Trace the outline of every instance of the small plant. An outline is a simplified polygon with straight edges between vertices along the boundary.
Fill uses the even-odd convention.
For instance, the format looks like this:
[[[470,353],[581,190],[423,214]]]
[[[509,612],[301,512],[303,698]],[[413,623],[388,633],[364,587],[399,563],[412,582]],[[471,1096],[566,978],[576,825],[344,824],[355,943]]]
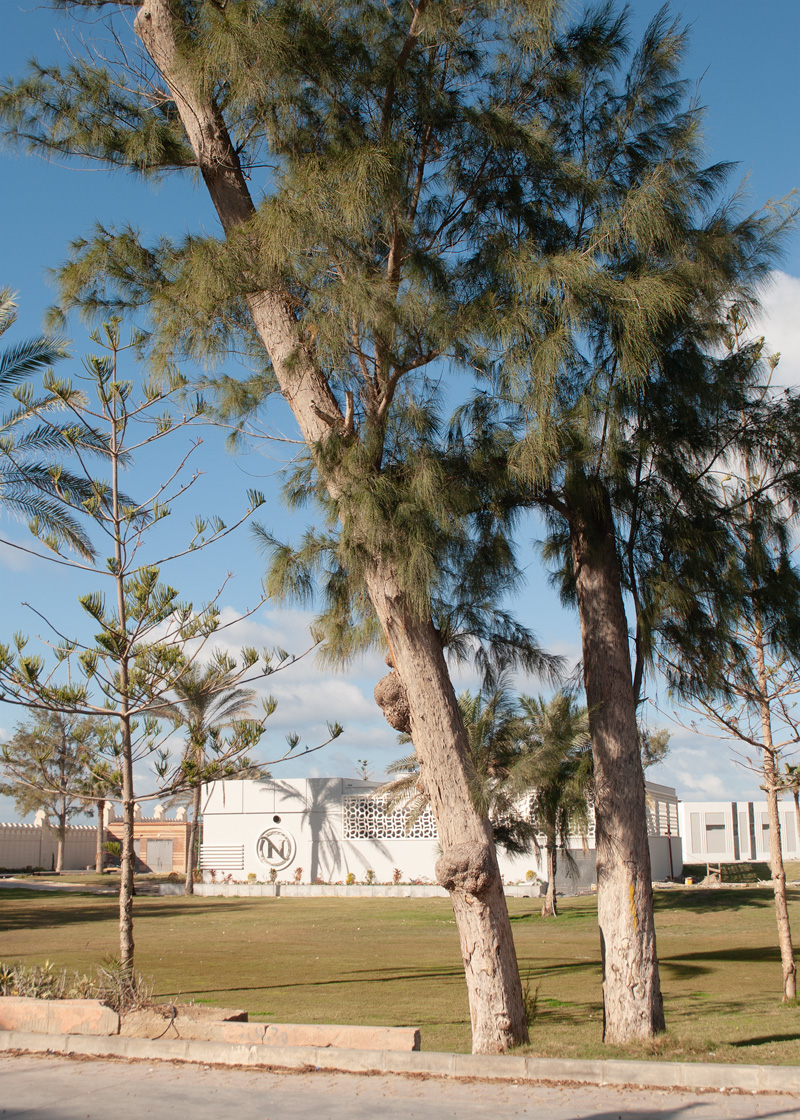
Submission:
[[[537,1016],[538,1007],[539,985],[531,992],[531,979],[530,974],[528,974],[523,985],[522,997],[523,999],[523,1005],[528,1026],[532,1026]]]
[[[203,871],[199,868],[194,868],[192,874],[192,878],[194,883],[201,883],[203,878]]]
[[[0,964],[0,996],[19,996],[43,999],[60,999],[67,998],[68,982],[66,970],[56,971],[54,963],[47,961],[42,965]]]
[[[325,884],[325,880],[320,876],[316,876],[314,880],[314,884],[319,885],[323,885]]]
[[[392,882],[395,886],[400,883],[402,876],[402,871],[398,868],[393,869]]]
[[[93,996],[120,1013],[149,1006],[152,1001],[153,983],[146,981],[141,975],[124,967],[118,958],[111,956],[105,958],[104,965],[97,968],[97,975],[92,986]]]
[[[525,874],[525,878],[527,882],[533,882],[537,877],[536,873],[533,869],[528,869]]]
[[[269,876],[269,882],[274,884],[277,879],[277,869],[273,867],[270,869]]]
[[[297,867],[294,873],[294,880],[296,884],[300,884],[302,877],[303,871],[303,867]]]
[[[248,884],[255,884],[257,881],[257,875],[253,872],[249,872],[247,878]]]
[[[346,885],[350,886],[355,884],[356,880],[355,873],[349,872],[346,877]]]
[[[373,885],[376,880],[376,876],[374,870],[368,869],[365,874],[365,885]]]
[[[97,969],[94,977],[76,972],[70,975],[64,970],[57,971],[52,962],[47,961],[42,965],[0,964],[0,996],[21,996],[40,999],[97,999],[119,1013],[151,1005],[152,984],[144,980],[141,975],[123,968],[119,960],[110,956]]]

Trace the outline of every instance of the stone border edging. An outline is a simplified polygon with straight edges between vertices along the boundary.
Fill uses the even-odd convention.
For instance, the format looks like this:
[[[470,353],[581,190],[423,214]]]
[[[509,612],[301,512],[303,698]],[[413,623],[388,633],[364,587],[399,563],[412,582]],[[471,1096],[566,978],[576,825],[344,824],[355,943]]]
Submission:
[[[450,1053],[347,1050],[330,1047],[273,1047],[184,1040],[152,1040],[135,1038],[0,1031],[0,1051],[18,1051],[130,1059],[176,1061],[213,1065],[335,1071],[358,1073],[414,1074],[443,1077],[519,1081],[571,1082],[599,1085],[625,1085],[657,1089],[730,1090],[800,1094],[800,1068],[792,1066],[718,1065],[707,1063],[683,1063],[600,1060],[595,1061],[508,1056],[473,1055]]]
[[[203,897],[278,897],[287,898],[310,897],[390,898],[449,898],[448,891],[435,884],[405,884],[401,885],[383,884],[368,885],[364,884],[320,884],[219,882],[215,883],[199,883],[194,885],[194,894]],[[526,898],[542,898],[541,884],[508,884],[503,887],[507,897]],[[168,883],[159,883],[157,893],[161,896],[184,895],[184,884]]]

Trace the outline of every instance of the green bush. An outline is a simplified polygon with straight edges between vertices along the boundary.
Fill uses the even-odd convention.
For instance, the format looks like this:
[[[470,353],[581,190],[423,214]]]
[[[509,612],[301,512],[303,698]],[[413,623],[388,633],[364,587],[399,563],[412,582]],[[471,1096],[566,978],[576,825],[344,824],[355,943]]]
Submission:
[[[116,957],[108,957],[92,976],[76,972],[69,974],[66,969],[58,970],[52,962],[47,961],[42,965],[9,964],[0,962],[0,996],[17,996],[42,999],[97,999],[119,1013],[136,1008],[150,1006],[153,984],[146,982],[139,974],[127,972]]]

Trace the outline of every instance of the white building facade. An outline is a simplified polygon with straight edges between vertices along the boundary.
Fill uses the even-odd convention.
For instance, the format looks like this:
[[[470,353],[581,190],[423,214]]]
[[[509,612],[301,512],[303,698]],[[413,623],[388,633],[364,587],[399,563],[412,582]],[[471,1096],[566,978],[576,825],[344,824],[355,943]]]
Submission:
[[[203,835],[199,864],[206,880],[225,878],[242,881],[253,875],[257,881],[346,883],[349,875],[363,883],[372,871],[375,882],[433,882],[439,850],[437,828],[429,808],[409,828],[404,810],[387,812],[385,799],[373,793],[379,783],[339,778],[215,782],[203,789]],[[677,798],[672,788],[647,784],[651,858],[655,880],[680,875],[682,867]],[[568,874],[568,861],[561,857],[556,887],[565,894],[589,889],[596,878],[593,819],[585,840],[577,835],[569,848],[574,861],[573,875]],[[507,883],[545,877],[543,853],[512,857],[498,849],[501,873]]]
[[[769,861],[769,822],[766,802],[698,802],[680,802],[681,831],[683,838],[684,860],[688,863],[721,863],[751,861]],[[779,806],[783,858],[800,859],[796,813],[793,801],[780,801]]]

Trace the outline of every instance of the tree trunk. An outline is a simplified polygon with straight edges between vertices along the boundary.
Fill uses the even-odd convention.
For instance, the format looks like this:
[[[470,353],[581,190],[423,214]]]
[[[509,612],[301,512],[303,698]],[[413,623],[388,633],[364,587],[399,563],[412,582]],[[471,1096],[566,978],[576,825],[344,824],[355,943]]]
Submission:
[[[185,895],[190,895],[194,893],[194,871],[196,863],[195,859],[198,845],[199,821],[200,816],[202,787],[198,784],[193,791],[191,811],[192,815],[187,846],[186,859],[186,868]]]
[[[136,858],[134,844],[134,814],[135,804],[133,790],[133,777],[131,752],[123,746],[122,769],[122,804],[123,812],[120,881],[119,908],[120,962],[125,971],[132,972],[134,961],[133,915],[134,875]],[[123,720],[123,744],[125,739],[125,724]]]
[[[547,849],[548,886],[541,913],[541,917],[556,917],[558,913],[557,908],[556,885],[557,861],[557,850],[555,844],[548,842]]]
[[[764,631],[761,614],[756,604],[754,612],[755,637],[753,642],[756,658],[756,671],[759,693],[759,708],[762,726],[763,769],[768,810],[770,847],[770,859],[783,978],[783,1000],[794,1000],[796,996],[796,967],[788,911],[778,801],[778,776],[777,753],[774,747],[771,722],[770,681],[766,663]],[[753,477],[749,462],[745,465],[750,517],[749,533],[752,544],[755,537],[755,518],[753,512]]]
[[[769,684],[765,662],[763,637],[760,623],[757,621],[756,652],[758,680],[761,695],[760,710],[762,725],[763,753],[763,764],[769,824],[770,860],[783,979],[783,1001],[796,999],[796,968],[786,894],[786,877],[783,859],[780,821],[778,803],[778,775],[772,735],[770,703],[768,697]]]
[[[57,874],[63,873],[64,869],[65,842],[66,836],[66,820],[60,816],[57,821],[56,834],[57,844],[56,865],[55,870]]]
[[[376,688],[376,698],[392,726],[410,733],[420,764],[421,778],[436,818],[442,854],[436,865],[436,880],[449,891],[459,933],[470,1004],[473,1053],[499,1053],[528,1040],[527,1024],[511,928],[489,820],[476,810],[471,793],[471,767],[466,736],[438,634],[430,620],[417,620],[406,610],[403,596],[388,565],[376,566],[377,571],[367,574],[368,589],[388,642],[393,670]]]
[[[393,573],[377,558],[363,577],[390,648],[408,705],[411,733],[423,766],[444,853],[437,866],[437,876],[450,892],[460,936],[469,992],[474,1052],[498,1053],[529,1038],[509,918],[488,820],[477,813],[471,797],[466,737],[439,640],[431,620],[411,617]],[[208,192],[226,233],[237,231],[256,214],[236,151],[221,115],[207,89],[192,81],[180,56],[169,0],[143,0],[135,19],[135,30],[171,91]],[[253,323],[268,353],[281,390],[312,453],[335,432],[347,438],[352,434],[325,374],[316,361],[286,293],[278,288],[253,293],[246,299]],[[329,476],[324,480],[332,497],[338,497],[336,478]]]
[[[97,874],[102,874],[104,865],[105,821],[104,823],[105,802],[104,798],[97,801],[96,847],[96,862],[95,869]]]
[[[595,492],[570,512],[570,533],[582,638],[583,668],[594,763],[598,913],[603,967],[604,1042],[619,1043],[650,1038],[665,1028],[658,967],[644,787],[631,674],[627,623],[623,604],[612,513],[606,494]]]
[[[773,884],[776,916],[783,975],[783,1000],[794,1000],[796,996],[796,968],[786,894],[786,877],[782,852],[782,843],[775,770],[775,760],[772,752],[764,750],[764,767],[769,824],[770,852],[770,861]]]

